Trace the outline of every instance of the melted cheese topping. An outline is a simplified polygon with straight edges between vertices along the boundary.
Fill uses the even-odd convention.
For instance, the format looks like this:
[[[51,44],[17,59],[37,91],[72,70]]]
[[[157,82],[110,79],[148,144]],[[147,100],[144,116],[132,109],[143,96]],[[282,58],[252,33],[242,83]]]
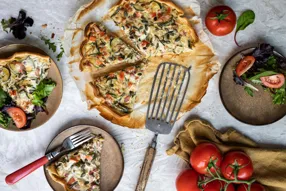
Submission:
[[[104,140],[101,135],[97,135],[94,139],[87,143],[83,145],[78,149],[63,156],[57,161],[56,160],[55,165],[58,175],[63,178],[64,178],[67,183],[73,190],[80,191],[100,191],[100,165],[101,153],[103,145]]]
[[[41,80],[45,79],[47,77],[48,71],[51,65],[51,61],[47,62],[47,59],[36,56],[31,55],[24,58],[18,58],[1,66],[0,67],[0,84],[2,89],[7,92],[15,103],[27,113],[33,113],[34,106],[32,103],[33,96],[32,94]]]
[[[114,65],[125,62],[126,63],[134,63],[140,59],[140,55],[136,51],[121,40],[120,38],[107,34],[107,32],[103,25],[94,23],[89,25],[88,40],[84,42],[81,49],[81,53],[83,57],[81,64],[81,69],[84,71],[95,71],[100,68],[102,68],[108,65]]]
[[[106,104],[110,107],[114,109],[117,113],[125,115],[131,113],[133,109],[136,99],[136,95],[141,77],[142,77],[145,66],[144,64],[139,64],[141,65],[133,66],[129,67],[123,70],[108,74],[108,75],[100,77],[95,80],[94,85],[98,88],[101,95],[104,99]]]
[[[177,10],[167,5],[167,4],[152,0],[138,0],[134,3],[126,2],[115,7],[110,13],[111,17],[116,24],[121,27],[138,48],[148,56],[156,56],[169,53],[174,54],[180,54],[184,52],[188,52],[192,50],[192,43],[191,32],[192,28],[186,23],[179,23],[179,14]]]

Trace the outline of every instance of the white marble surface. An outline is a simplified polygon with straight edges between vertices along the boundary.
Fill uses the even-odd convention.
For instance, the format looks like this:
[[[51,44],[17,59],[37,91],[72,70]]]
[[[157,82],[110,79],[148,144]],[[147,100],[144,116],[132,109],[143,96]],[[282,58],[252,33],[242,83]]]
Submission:
[[[125,161],[125,171],[122,180],[115,191],[132,191],[135,187],[146,148],[152,139],[153,134],[146,130],[130,130],[110,123],[97,115],[97,111],[87,111],[85,103],[81,102],[78,90],[68,72],[68,68],[64,58],[57,64],[61,71],[64,83],[64,90],[62,102],[58,110],[51,120],[39,128],[32,131],[16,133],[0,129],[0,191],[52,191],[45,178],[43,168],[39,169],[18,183],[12,186],[7,186],[4,181],[6,175],[43,155],[48,144],[57,133],[64,129],[77,124],[91,124],[100,126],[113,134],[119,143],[124,143],[125,147],[124,155]],[[219,73],[210,82],[208,91],[201,104],[184,116],[169,135],[159,137],[158,150],[146,191],[175,191],[175,178],[181,170],[188,166],[176,156],[167,157],[165,151],[172,143],[173,138],[182,125],[183,121],[189,118],[198,117],[210,121],[217,129],[226,129],[226,127],[232,127],[242,132],[264,146],[281,148],[286,146],[286,118],[271,125],[257,127],[244,124],[239,122],[230,116],[224,108],[219,98],[218,85]],[[11,34],[0,32],[0,46],[12,43],[28,43],[39,47],[47,51],[50,55],[54,56],[38,37],[40,33],[47,35],[56,34],[55,41],[63,35],[64,26],[68,19],[73,15],[80,5],[85,4],[89,0],[0,0],[0,19],[16,16],[21,8],[26,10],[28,15],[35,19],[35,25],[27,31],[32,32],[24,41],[15,40]],[[286,16],[285,12],[286,6],[286,0],[224,0],[200,0],[202,19],[210,7],[223,3],[232,7],[238,16],[245,9],[253,9],[256,14],[256,22],[244,31],[238,34],[238,39],[243,49],[259,42],[267,42],[275,45],[276,49],[286,55]],[[222,64],[223,65],[230,55],[239,50],[233,42],[233,34],[223,37],[215,37],[210,35],[211,40]],[[41,24],[49,24],[45,30],[41,28]]]

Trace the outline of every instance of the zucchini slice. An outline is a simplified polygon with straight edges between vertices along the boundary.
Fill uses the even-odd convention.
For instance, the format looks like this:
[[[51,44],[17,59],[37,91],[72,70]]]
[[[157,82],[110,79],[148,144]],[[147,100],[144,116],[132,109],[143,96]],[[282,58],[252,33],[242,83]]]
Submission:
[[[151,11],[156,13],[162,8],[161,4],[155,1],[151,1],[150,6]]]
[[[114,52],[118,52],[120,49],[122,45],[122,42],[119,38],[115,37],[117,38],[112,39],[110,43],[111,48]]]
[[[133,5],[134,9],[138,11],[144,11],[144,8],[138,3],[137,3]]]
[[[10,78],[11,74],[9,69],[5,67],[4,67],[0,70],[2,70],[0,77],[1,81],[4,82],[8,81]]]

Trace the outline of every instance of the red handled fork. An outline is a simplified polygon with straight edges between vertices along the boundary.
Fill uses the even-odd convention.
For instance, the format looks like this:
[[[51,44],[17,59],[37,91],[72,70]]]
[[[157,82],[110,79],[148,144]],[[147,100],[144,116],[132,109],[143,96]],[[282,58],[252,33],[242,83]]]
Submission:
[[[86,142],[94,138],[94,136],[90,131],[89,129],[85,129],[72,135],[64,140],[61,146],[58,147],[58,148],[42,157],[35,161],[16,171],[12,173],[5,178],[6,183],[10,185],[14,184],[34,171],[40,167],[44,165],[53,159],[61,154],[61,153],[72,150]]]

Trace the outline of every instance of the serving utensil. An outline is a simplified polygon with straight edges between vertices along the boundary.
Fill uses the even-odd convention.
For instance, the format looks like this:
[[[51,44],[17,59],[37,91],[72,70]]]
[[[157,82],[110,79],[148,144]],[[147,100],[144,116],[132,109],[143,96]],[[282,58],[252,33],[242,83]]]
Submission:
[[[37,169],[42,166],[44,165],[56,157],[63,153],[74,149],[78,147],[88,141],[95,137],[94,136],[90,131],[89,129],[85,129],[72,135],[68,137],[63,141],[62,145],[58,147],[53,151],[49,153],[35,161],[16,171],[12,173],[5,178],[6,183],[10,185],[14,184]]]
[[[153,82],[152,87],[150,94],[149,101],[146,118],[146,128],[155,133],[154,137],[151,144],[147,150],[136,188],[136,191],[144,191],[146,186],[154,159],[156,153],[156,149],[157,141],[158,134],[168,134],[170,133],[179,114],[188,86],[190,77],[190,73],[189,68],[174,63],[164,62],[159,65],[156,72]]]

